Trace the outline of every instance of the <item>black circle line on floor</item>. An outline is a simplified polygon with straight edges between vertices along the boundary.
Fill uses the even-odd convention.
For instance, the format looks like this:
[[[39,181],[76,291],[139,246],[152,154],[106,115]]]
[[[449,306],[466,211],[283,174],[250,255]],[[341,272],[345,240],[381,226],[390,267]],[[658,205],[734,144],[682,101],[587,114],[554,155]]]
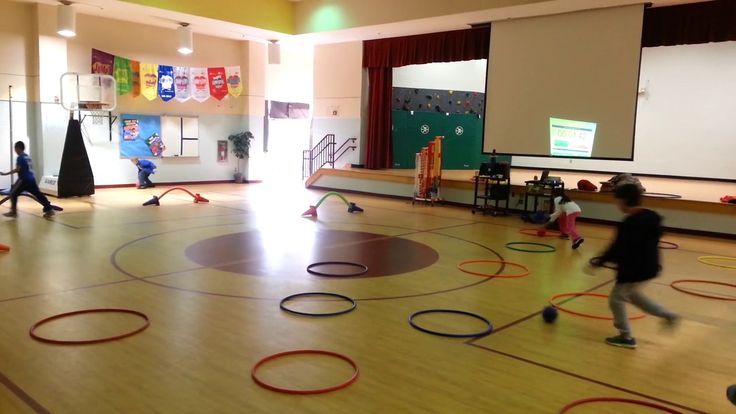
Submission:
[[[117,255],[124,249],[131,245],[141,241],[162,235],[200,228],[213,228],[233,225],[231,224],[224,224],[220,225],[205,225],[173,230],[148,235],[127,242],[121,245],[112,252],[110,256],[110,263],[117,270],[130,278],[141,282],[168,289],[184,292],[200,294],[210,296],[244,299],[275,301],[281,300],[278,298],[269,298],[211,292],[185,288],[169,285],[151,280],[154,278],[190,271],[205,269],[210,267],[203,266],[186,270],[146,276],[138,276],[124,269],[122,265],[117,262]],[[472,287],[486,283],[495,278],[490,277],[465,285],[457,287],[433,291],[414,294],[379,297],[355,298],[356,301],[372,301],[410,298],[428,296],[452,292]],[[493,249],[480,243],[467,240],[459,237],[447,235],[442,233],[435,233],[431,230],[417,230],[411,233],[401,234],[404,236],[412,234],[429,233],[460,240],[480,247],[494,254],[498,259],[503,261],[504,259],[500,254]],[[505,266],[501,265],[496,273],[502,273]],[[384,225],[383,227],[390,227],[408,229],[397,226]]]

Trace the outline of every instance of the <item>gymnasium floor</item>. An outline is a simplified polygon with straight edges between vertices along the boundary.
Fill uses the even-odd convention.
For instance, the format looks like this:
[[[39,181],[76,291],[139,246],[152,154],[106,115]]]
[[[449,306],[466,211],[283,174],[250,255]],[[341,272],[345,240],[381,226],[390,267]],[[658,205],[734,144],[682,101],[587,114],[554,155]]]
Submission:
[[[679,250],[663,250],[665,272],[647,290],[652,297],[682,314],[685,320],[675,332],[664,331],[653,316],[632,323],[640,347],[635,351],[606,346],[602,338],[615,333],[609,322],[561,313],[555,324],[544,324],[538,313],[552,295],[569,292],[608,293],[614,274],[606,269],[589,276],[581,270],[588,259],[603,249],[613,232],[609,226],[580,225],[587,242],[576,252],[564,240],[521,235],[519,218],[471,215],[468,208],[412,206],[408,201],[346,195],[366,212],[352,215],[337,197],[326,199],[316,220],[299,216],[323,194],[300,189],[269,188],[266,184],[192,186],[211,202],[195,205],[185,193],[169,193],[158,208],[139,205],[166,188],[101,190],[91,199],[54,200],[66,210],[50,221],[40,218],[40,207],[23,198],[17,220],[0,219],[0,242],[13,248],[0,257],[0,413],[555,413],[574,400],[595,397],[621,397],[657,403],[681,413],[736,413],[725,397],[725,387],[736,382],[735,332],[733,302],[706,299],[677,292],[668,285],[675,279],[692,278],[732,282],[736,271],[698,263],[700,255],[735,255],[732,241],[669,234],[664,239],[681,244]],[[347,355],[359,365],[360,377],[346,389],[319,395],[286,395],[260,388],[249,376],[254,363],[271,354],[296,349],[322,349]],[[27,331],[37,321],[55,314],[89,308],[126,308],[146,313],[151,325],[143,332],[119,341],[81,346],[52,345],[32,340]],[[259,372],[263,379],[284,387],[317,388],[338,384],[351,376],[351,368],[344,362],[320,356],[297,356],[269,363]],[[445,338],[420,332],[406,322],[411,313],[432,307],[471,311],[491,320],[495,333],[475,340]],[[87,339],[119,334],[140,326],[141,320],[129,315],[103,314],[62,319],[39,328],[38,334],[58,339]],[[323,318],[296,317],[279,309],[279,299],[296,292],[329,291],[357,299],[357,310],[340,316]],[[456,264],[467,259],[508,260],[528,267],[532,274],[523,278],[486,278],[460,272]],[[321,259],[366,263],[370,272],[357,278],[327,278],[309,275],[304,267]],[[423,327],[455,333],[481,330],[484,326],[465,316],[428,315],[416,319]],[[574,408],[571,413],[655,413],[651,408],[606,403]],[[606,300],[579,296],[564,304],[573,310],[608,316]],[[526,253],[509,250],[504,244],[514,241],[545,242],[557,248],[555,253]],[[328,300],[292,301],[294,308],[317,312],[341,310],[345,303]],[[489,265],[472,269],[508,275],[519,271],[511,266]],[[735,299],[728,287],[691,286]]]

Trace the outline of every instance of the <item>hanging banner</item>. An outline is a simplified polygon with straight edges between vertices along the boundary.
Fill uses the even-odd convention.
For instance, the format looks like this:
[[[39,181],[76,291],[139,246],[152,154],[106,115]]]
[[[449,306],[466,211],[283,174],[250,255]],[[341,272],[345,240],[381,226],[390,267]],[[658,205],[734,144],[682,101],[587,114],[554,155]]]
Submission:
[[[226,75],[225,70],[222,66],[218,68],[208,68],[207,70],[209,82],[210,94],[212,96],[218,100],[222,100],[226,97],[228,93],[228,89],[226,81]]]
[[[235,97],[239,97],[241,94],[243,89],[241,75],[240,66],[231,66],[225,68],[226,75],[227,79],[227,86],[229,94]]]
[[[189,100],[191,97],[192,93],[191,89],[190,74],[189,68],[187,67],[176,66],[174,69],[175,98],[179,101],[182,102]]]
[[[116,81],[118,95],[124,95],[132,90],[131,66],[129,60],[121,57],[115,56],[114,59],[114,77]]]
[[[195,100],[199,102],[203,102],[207,100],[210,96],[208,77],[206,68],[190,68],[190,76],[193,88],[192,89],[192,95]]]
[[[156,64],[141,63],[140,66],[141,88],[141,94],[150,101],[156,99],[158,88],[158,65]]]
[[[95,49],[92,49],[91,60],[91,73],[98,74],[113,75],[114,59],[114,55]]]
[[[175,94],[174,83],[174,70],[172,66],[160,65],[158,67],[158,95],[165,103],[174,98]]]
[[[130,62],[131,74],[132,96],[137,97],[141,95],[141,89],[140,66],[140,62],[131,60]]]

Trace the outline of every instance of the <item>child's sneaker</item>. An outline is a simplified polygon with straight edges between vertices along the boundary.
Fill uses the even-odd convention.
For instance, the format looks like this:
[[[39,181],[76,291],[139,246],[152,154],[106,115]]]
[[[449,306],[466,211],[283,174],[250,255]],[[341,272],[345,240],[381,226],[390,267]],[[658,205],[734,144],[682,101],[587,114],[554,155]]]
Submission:
[[[678,315],[673,315],[669,317],[665,317],[663,320],[663,326],[668,330],[672,331],[676,329],[679,325],[681,321],[682,318]]]
[[[17,212],[15,211],[10,211],[8,212],[3,214],[4,217],[8,217],[12,218],[17,217]]]
[[[620,347],[631,349],[635,349],[637,346],[636,340],[633,338],[626,338],[621,335],[618,335],[613,337],[609,337],[605,339],[605,342],[610,345]]]
[[[43,217],[46,218],[54,217],[55,213],[53,209],[49,209],[51,210],[45,211],[43,213]]]
[[[584,239],[583,238],[579,238],[574,241],[573,240],[572,248],[575,249],[579,248],[579,247],[584,241]]]

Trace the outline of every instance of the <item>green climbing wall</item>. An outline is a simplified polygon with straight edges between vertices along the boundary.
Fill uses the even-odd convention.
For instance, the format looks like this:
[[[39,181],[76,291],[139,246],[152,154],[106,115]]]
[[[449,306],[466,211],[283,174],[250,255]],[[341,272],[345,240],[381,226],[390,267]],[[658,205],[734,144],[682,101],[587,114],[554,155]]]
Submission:
[[[452,114],[448,115],[444,113],[394,110],[392,114],[393,128],[393,166],[397,169],[413,169],[415,165],[415,154],[436,136],[440,135],[445,137],[443,144],[443,169],[478,169],[481,162],[487,162],[488,156],[481,153],[482,143],[482,132],[483,124],[478,115],[470,114]]]

